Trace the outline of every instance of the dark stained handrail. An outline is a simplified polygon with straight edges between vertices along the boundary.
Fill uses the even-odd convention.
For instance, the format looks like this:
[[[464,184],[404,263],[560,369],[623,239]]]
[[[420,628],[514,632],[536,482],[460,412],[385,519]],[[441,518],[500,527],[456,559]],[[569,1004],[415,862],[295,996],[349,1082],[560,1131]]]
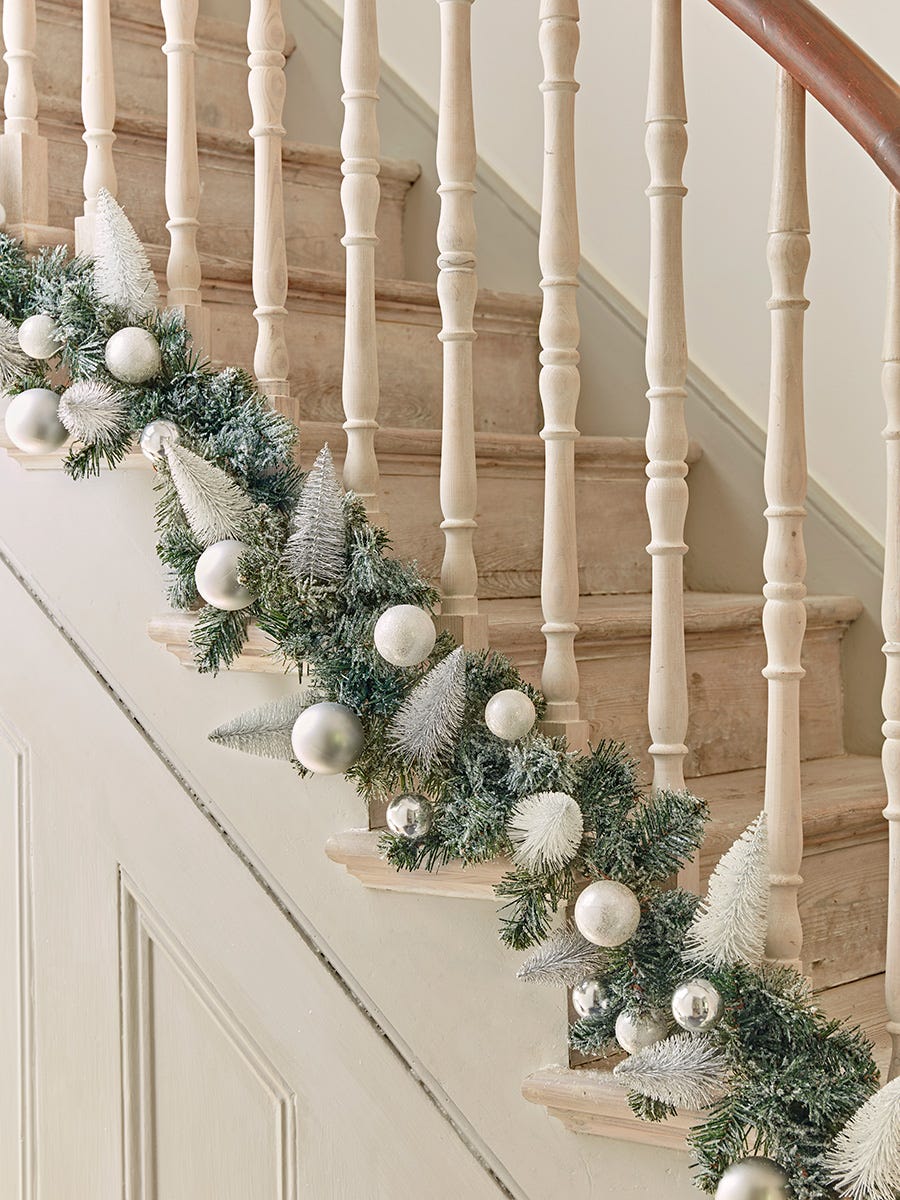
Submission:
[[[825,107],[867,152],[896,189],[900,189],[900,85],[809,0],[710,0],[711,4],[733,22]]]

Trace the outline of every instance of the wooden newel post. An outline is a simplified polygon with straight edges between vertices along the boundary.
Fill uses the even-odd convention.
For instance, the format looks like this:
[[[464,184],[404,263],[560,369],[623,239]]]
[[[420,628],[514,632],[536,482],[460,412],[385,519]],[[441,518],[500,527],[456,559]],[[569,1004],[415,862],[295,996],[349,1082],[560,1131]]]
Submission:
[[[478,575],[473,545],[477,496],[473,395],[473,344],[476,336],[473,325],[477,291],[474,206],[476,155],[471,72],[471,0],[438,0],[441,22],[441,69],[437,153],[441,208],[437,235],[439,276],[437,288],[441,312],[444,374],[440,490],[445,549],[441,573],[442,611],[438,626],[449,630],[470,649],[487,647],[487,618],[478,612],[477,595]]]
[[[38,132],[38,98],[34,80],[36,33],[36,0],[5,0],[2,7],[2,29],[5,51],[3,56],[8,72],[4,95],[5,129],[0,142],[0,183],[7,226],[23,237],[27,226],[46,226],[48,222],[48,177],[47,142]]]

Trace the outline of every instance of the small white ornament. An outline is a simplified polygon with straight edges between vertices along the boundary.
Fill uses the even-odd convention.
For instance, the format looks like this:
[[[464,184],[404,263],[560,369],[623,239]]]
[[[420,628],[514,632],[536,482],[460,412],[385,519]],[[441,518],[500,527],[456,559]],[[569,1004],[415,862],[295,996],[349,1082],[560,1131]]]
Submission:
[[[34,388],[25,390],[12,398],[6,410],[5,427],[9,438],[18,449],[30,454],[49,453],[61,447],[68,437],[68,432],[58,417],[59,394],[44,388]]]
[[[32,359],[45,360],[54,356],[63,347],[59,328],[53,317],[48,314],[35,314],[25,319],[18,328],[18,338],[21,349]]]
[[[709,981],[702,979],[693,979],[680,986],[673,995],[671,1007],[674,1019],[681,1028],[689,1032],[700,1033],[709,1031],[717,1024],[723,1015],[724,1005],[721,994]]]
[[[294,755],[307,770],[320,774],[340,774],[346,772],[358,759],[364,744],[364,730],[358,716],[348,707],[336,702],[320,702],[305,709],[294,724],[291,739]]]
[[[108,340],[105,351],[105,364],[111,375],[121,382],[133,385],[145,383],[160,373],[162,362],[161,350],[156,339],[149,330],[139,327],[127,327],[117,331]]]
[[[491,732],[501,739],[512,742],[528,734],[534,726],[536,715],[534,704],[526,694],[516,689],[504,689],[490,698],[485,709],[485,721]]]
[[[226,539],[210,545],[199,557],[195,570],[195,584],[200,595],[209,604],[216,608],[227,611],[235,611],[248,607],[257,597],[241,583],[238,577],[238,565],[241,556],[249,550],[246,543],[233,539]]]
[[[386,808],[386,819],[388,827],[392,832],[412,840],[417,840],[427,835],[432,826],[433,810],[429,800],[423,796],[412,792],[396,796]]]
[[[596,945],[610,948],[625,944],[634,934],[640,921],[641,913],[639,901],[633,892],[625,885],[612,880],[599,880],[588,885],[577,898],[574,913],[575,924],[582,936]]]
[[[379,654],[388,662],[395,666],[406,667],[418,665],[427,659],[434,646],[436,638],[436,629],[431,615],[423,609],[413,605],[405,604],[390,607],[379,616],[374,629],[374,644]]]
[[[574,857],[580,845],[583,833],[583,816],[577,803],[571,796],[561,792],[547,792],[525,797],[516,804],[509,819],[507,832],[514,845],[513,858],[517,864],[532,872],[559,869]]]
[[[595,979],[584,979],[572,989],[572,1004],[577,1014],[582,1018],[599,1017],[608,1011],[612,1003],[612,997],[607,988]]]
[[[635,1014],[625,1011],[619,1014],[615,1024],[615,1036],[621,1048],[632,1055],[664,1039],[668,1032],[668,1022],[664,1013],[654,1010],[646,1014]]]
[[[722,1176],[715,1194],[715,1200],[788,1200],[787,1176],[772,1160],[762,1157],[748,1157],[731,1165]]]
[[[159,419],[151,422],[142,430],[139,441],[140,449],[147,459],[156,465],[164,459],[164,446],[178,444],[181,439],[181,433],[179,428],[174,422],[164,419]]]

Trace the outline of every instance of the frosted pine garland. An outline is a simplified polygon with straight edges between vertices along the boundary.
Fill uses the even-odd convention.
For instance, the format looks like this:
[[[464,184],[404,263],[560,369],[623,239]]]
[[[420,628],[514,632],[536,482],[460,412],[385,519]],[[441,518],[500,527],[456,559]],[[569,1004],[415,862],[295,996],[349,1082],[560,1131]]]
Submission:
[[[524,797],[514,808],[507,826],[507,832],[514,845],[513,856],[516,863],[530,872],[555,871],[570,861],[575,855],[580,845],[583,833],[583,817],[577,802],[570,796],[561,792],[545,792]]]
[[[681,1033],[647,1047],[617,1065],[613,1072],[617,1082],[630,1090],[655,1101],[681,1109],[701,1109],[711,1104],[722,1092],[727,1073],[726,1060],[710,1036]]]
[[[121,435],[128,419],[128,407],[120,394],[102,380],[83,380],[73,384],[62,394],[58,409],[59,419],[76,441],[86,444],[102,443]]]
[[[158,287],[144,248],[124,212],[107,190],[103,188],[98,192],[94,238],[94,281],[97,294],[102,301],[125,312],[130,320],[140,321],[155,309],[159,300]]]
[[[16,326],[4,316],[0,315],[0,384],[9,389],[15,389],[20,383],[29,366],[29,361],[18,341],[18,331]]]
[[[200,542],[207,546],[224,539],[240,538],[253,506],[249,497],[222,469],[181,445],[166,441],[163,446],[173,483],[189,526]]]
[[[686,957],[716,967],[727,966],[742,962],[755,967],[762,961],[765,949],[769,890],[768,839],[766,817],[762,812],[721,858],[709,881],[707,895],[686,937]]]
[[[397,750],[410,762],[427,769],[436,765],[456,739],[464,714],[466,678],[465,648],[459,647],[428,673],[416,686],[397,711],[390,730],[390,738]]]
[[[602,970],[606,962],[606,954],[602,949],[589,942],[573,927],[567,927],[538,947],[517,972],[517,979],[528,982],[572,987]]]
[[[329,448],[326,444],[320,451],[307,477],[292,520],[292,531],[284,550],[285,565],[299,584],[315,581],[338,582],[346,572],[346,531],[342,500],[342,487],[337,477]]]
[[[828,1156],[828,1163],[836,1189],[851,1200],[895,1200],[900,1193],[900,1077],[889,1083],[868,1100],[856,1113],[838,1136]]]
[[[300,713],[308,702],[306,696],[302,692],[247,711],[219,726],[208,735],[209,740],[221,745],[255,755],[275,759],[290,760],[294,758],[291,742],[291,731]]]

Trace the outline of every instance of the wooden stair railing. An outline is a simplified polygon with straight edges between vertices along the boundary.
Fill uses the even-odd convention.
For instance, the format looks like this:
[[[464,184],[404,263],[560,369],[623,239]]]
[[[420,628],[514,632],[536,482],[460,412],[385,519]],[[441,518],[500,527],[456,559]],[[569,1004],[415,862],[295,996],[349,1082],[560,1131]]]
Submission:
[[[5,50],[3,56],[8,71],[4,97],[4,131],[0,140],[0,182],[6,223],[23,233],[28,225],[46,226],[48,221],[48,165],[46,140],[38,131],[38,97],[34,79],[36,31],[36,0],[6,0],[2,8],[2,33]]]
[[[83,7],[81,98],[86,154],[84,177],[84,215],[75,219],[75,246],[78,253],[90,254],[93,248],[94,224],[98,194],[103,187],[114,197],[118,191],[113,152],[116,100],[113,67],[111,18],[109,0],[85,0]]]

